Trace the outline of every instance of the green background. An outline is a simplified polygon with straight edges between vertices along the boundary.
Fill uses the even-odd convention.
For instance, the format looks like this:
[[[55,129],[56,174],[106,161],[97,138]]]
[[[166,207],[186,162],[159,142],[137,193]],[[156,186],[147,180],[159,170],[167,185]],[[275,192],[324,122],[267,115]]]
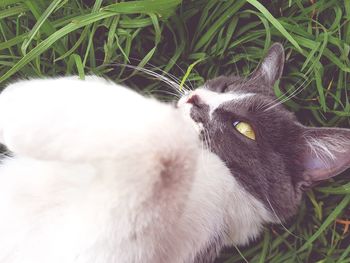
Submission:
[[[350,106],[349,102],[350,66],[349,56],[350,46],[350,1],[320,0],[297,1],[215,0],[159,0],[131,1],[120,3],[108,0],[71,1],[57,0],[0,0],[0,87],[4,88],[9,81],[31,77],[78,75],[82,78],[90,74],[104,76],[146,93],[154,94],[164,100],[171,100],[173,92],[162,80],[126,66],[131,65],[152,70],[188,87],[198,87],[206,80],[222,74],[250,74],[273,42],[282,42],[286,51],[286,65],[279,87],[275,85],[275,92],[290,110],[294,111],[304,124],[312,126],[330,126],[349,127]],[[278,225],[266,227],[264,235],[250,246],[234,248],[224,253],[219,262],[350,262],[350,235],[336,219],[350,219],[350,172],[345,173],[307,192],[298,215],[283,226]]]

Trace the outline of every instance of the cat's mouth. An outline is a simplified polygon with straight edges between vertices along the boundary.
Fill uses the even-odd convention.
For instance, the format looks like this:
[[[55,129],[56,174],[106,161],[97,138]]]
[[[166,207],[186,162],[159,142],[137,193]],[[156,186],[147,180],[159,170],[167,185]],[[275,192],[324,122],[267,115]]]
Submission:
[[[200,120],[193,118],[193,116],[191,113],[191,112],[193,105],[190,101],[190,94],[186,94],[188,95],[184,95],[176,104],[176,108],[178,108],[182,113],[187,120],[192,124],[194,128],[198,133],[200,136],[203,132],[204,128],[203,124]]]

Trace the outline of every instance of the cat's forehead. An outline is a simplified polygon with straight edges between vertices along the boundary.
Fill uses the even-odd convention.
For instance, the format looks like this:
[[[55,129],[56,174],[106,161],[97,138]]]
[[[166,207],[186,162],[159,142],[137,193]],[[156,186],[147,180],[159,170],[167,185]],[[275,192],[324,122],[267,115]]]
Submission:
[[[266,83],[258,81],[258,79],[254,78],[245,78],[238,76],[230,75],[232,76],[220,76],[216,78],[207,81],[203,86],[204,88],[215,92],[222,93],[232,92],[247,93],[254,93],[257,95],[263,95],[269,97],[270,99],[274,99],[274,96],[272,88],[266,86]]]
[[[229,111],[245,111],[270,115],[286,115],[294,121],[294,115],[290,112],[280,103],[278,103],[271,87],[267,88],[264,84],[251,79],[244,78],[237,76],[221,76],[208,81],[201,87],[194,92],[197,93],[204,98],[204,104],[206,101],[210,108],[210,114],[212,114],[215,110],[220,108]]]
[[[188,94],[186,100],[192,97],[192,98],[196,99],[198,104],[206,106],[207,110],[208,119],[211,120],[216,111],[223,110],[234,113],[241,112],[241,113],[246,112],[259,112],[262,114],[267,108],[275,103],[275,98],[262,94],[255,90],[255,86],[248,86],[241,82],[232,84],[232,82],[225,81],[221,78],[209,82]],[[285,111],[285,109],[278,107],[277,115],[281,111]],[[266,114],[272,114],[277,111],[273,110]]]
[[[225,109],[229,111],[231,107],[235,108],[236,107],[246,107],[251,104],[251,101],[253,101],[253,97],[257,96],[257,94],[249,92],[245,92],[235,91],[222,93],[210,90],[205,87],[201,87],[194,91],[190,96],[198,96],[199,104],[203,104],[208,106],[208,115],[209,119],[211,119],[215,111],[221,108],[222,109],[227,108]]]

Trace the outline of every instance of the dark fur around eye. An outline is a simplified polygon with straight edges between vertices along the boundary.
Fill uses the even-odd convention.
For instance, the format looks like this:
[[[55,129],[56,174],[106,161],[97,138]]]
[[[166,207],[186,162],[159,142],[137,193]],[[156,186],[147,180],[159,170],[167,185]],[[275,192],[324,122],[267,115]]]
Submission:
[[[220,90],[219,88],[220,93],[223,93],[227,91],[228,89],[228,85],[229,84],[225,83],[220,87]]]
[[[242,85],[243,79],[239,77],[235,76],[225,77],[227,76],[221,76],[214,79],[207,81],[205,85],[205,88],[218,93],[224,93],[233,91],[238,88]]]
[[[221,83],[213,83],[209,86],[207,86],[208,89],[215,92],[220,93],[224,93],[228,91],[228,89],[229,85],[225,82]]]

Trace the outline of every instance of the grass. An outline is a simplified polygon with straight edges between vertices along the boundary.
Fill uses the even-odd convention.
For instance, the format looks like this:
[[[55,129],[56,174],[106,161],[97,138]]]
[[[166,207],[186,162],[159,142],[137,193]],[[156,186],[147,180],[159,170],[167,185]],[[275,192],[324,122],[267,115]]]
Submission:
[[[349,83],[350,67],[349,55],[350,49],[350,1],[330,0],[248,1],[236,0],[147,0],[116,3],[112,0],[55,0],[51,1],[37,0],[1,0],[0,5],[0,86],[4,87],[7,82],[20,78],[78,74],[82,79],[87,74],[94,74],[108,77],[117,82],[123,82],[146,93],[153,93],[164,99],[169,99],[168,90],[163,83],[149,76],[121,65],[130,64],[175,75],[182,84],[197,86],[202,84],[205,80],[221,74],[247,74],[253,70],[272,42],[277,41],[282,42],[286,49],[287,61],[280,87],[276,86],[275,91],[289,109],[295,112],[304,124],[315,126],[331,126],[350,127]],[[266,227],[263,237],[248,247],[241,247],[222,255],[220,261],[227,262],[332,262],[341,263],[350,262],[350,234],[340,220],[350,219],[350,187],[348,171],[308,192],[296,217],[284,227],[278,226]],[[287,95],[295,95],[291,100]]]

